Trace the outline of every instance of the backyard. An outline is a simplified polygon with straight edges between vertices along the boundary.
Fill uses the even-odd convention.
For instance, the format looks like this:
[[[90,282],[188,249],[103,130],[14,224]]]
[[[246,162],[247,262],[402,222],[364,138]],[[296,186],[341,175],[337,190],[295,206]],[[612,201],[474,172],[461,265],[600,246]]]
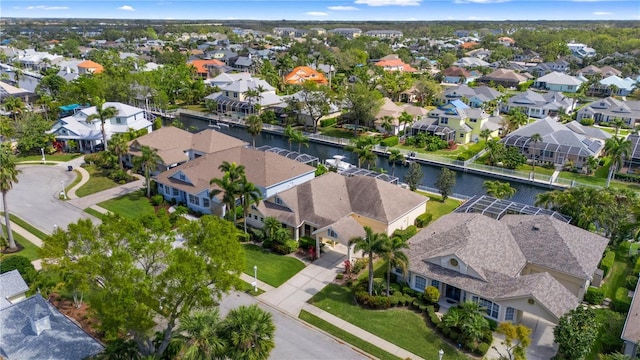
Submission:
[[[254,264],[258,268],[257,274],[258,279],[274,287],[278,287],[284,283],[305,267],[304,263],[297,259],[290,256],[280,255],[264,249],[259,246],[251,244],[244,244],[246,259],[245,273],[250,276],[254,276]]]
[[[436,220],[440,217],[444,215],[448,214],[454,211],[461,203],[461,201],[449,198],[444,202],[442,202],[442,196],[428,193],[421,191],[416,191],[425,196],[429,197],[429,201],[427,203],[427,212],[433,215],[432,221]]]

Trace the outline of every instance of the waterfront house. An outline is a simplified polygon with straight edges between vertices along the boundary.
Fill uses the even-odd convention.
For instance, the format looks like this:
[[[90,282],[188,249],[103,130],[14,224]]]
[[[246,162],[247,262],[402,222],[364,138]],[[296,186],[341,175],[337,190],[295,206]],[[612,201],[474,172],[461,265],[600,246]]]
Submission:
[[[294,239],[304,236],[314,237],[318,245],[324,242],[337,242],[350,247],[349,241],[354,237],[364,235],[363,226],[370,226],[374,232],[390,235],[397,229],[403,229],[414,224],[416,217],[425,212],[428,198],[393,184],[368,176],[343,176],[332,172],[328,172],[314,179],[269,197],[252,209],[248,224],[261,229],[264,225],[264,218],[271,216],[277,219],[292,232]]]
[[[184,204],[191,209],[203,213],[224,216],[228,210],[221,200],[221,194],[210,200],[210,191],[216,185],[210,185],[210,180],[214,178],[222,178],[224,174],[218,167],[225,161],[245,166],[246,179],[258,188],[263,199],[269,198],[285,190],[313,179],[315,175],[315,168],[313,167],[277,154],[244,147],[233,147],[197,157],[192,160],[172,168],[157,175],[158,194],[162,194],[167,201],[172,201]]]
[[[424,108],[408,104],[396,105],[391,99],[384,97],[382,105],[375,117],[374,125],[378,131],[396,136],[413,122],[422,118],[428,114],[428,111]],[[407,124],[405,123],[400,123],[399,118],[405,112],[412,116],[412,121]],[[385,121],[386,117],[390,117],[390,129],[386,129],[383,125]]]
[[[443,103],[449,103],[456,100],[460,100],[464,102],[472,108],[478,108],[486,106],[487,104],[500,98],[503,94],[496,90],[487,86],[471,87],[467,85],[461,85],[452,87],[445,88],[439,100]]]
[[[153,173],[164,171],[204,155],[236,147],[241,147],[247,145],[244,141],[228,135],[223,134],[212,129],[206,129],[195,134],[172,126],[166,126],[147,134],[133,140],[128,143],[128,153],[125,157],[125,163],[129,166],[133,166],[133,157],[140,156],[141,146],[147,146],[156,150],[161,162]]]
[[[569,163],[578,168],[582,168],[589,156],[598,157],[604,148],[604,143],[611,135],[597,128],[584,126],[575,121],[568,124],[563,124],[552,118],[547,117],[524,126],[507,135],[500,141],[507,147],[513,146],[518,148],[525,157],[538,163],[550,163],[560,167]],[[531,137],[535,134],[540,134],[543,140],[536,143],[532,142]]]
[[[608,242],[607,238],[576,227],[549,215],[505,215],[498,220],[482,214],[468,213],[451,213],[438,219],[409,240],[409,249],[405,251],[409,260],[409,272],[405,279],[412,288],[422,293],[427,286],[435,286],[440,290],[442,304],[447,307],[465,301],[478,302],[486,311],[486,317],[496,321],[519,321],[525,313],[556,323],[561,316],[578,306],[590,284]]]
[[[212,86],[217,86],[220,90],[205,97],[205,102],[214,103],[218,113],[224,113],[231,116],[244,117],[258,112],[256,105],[259,105],[259,109],[261,110],[281,104],[283,100],[280,96],[276,95],[276,89],[264,80],[256,78],[245,72],[246,73],[222,73],[207,82]],[[247,90],[257,90],[260,95],[253,97],[247,96]]]
[[[3,284],[0,288],[0,310],[26,299],[26,292],[29,291],[29,287],[24,280],[18,270],[12,270],[0,275],[0,284]]]
[[[574,106],[574,101],[561,93],[552,91],[545,93],[538,93],[531,90],[527,90],[517,94],[508,99],[506,103],[502,105],[500,110],[504,113],[508,113],[513,109],[518,109],[525,113],[528,117],[536,118],[555,117],[561,114],[567,114],[571,112]]]
[[[91,115],[96,114],[96,107],[93,106],[76,111],[73,115],[58,120],[49,131],[55,138],[59,142],[63,143],[65,147],[68,147],[70,141],[75,141],[80,151],[95,151],[98,144],[102,144],[101,122],[100,119],[87,120]],[[102,108],[114,107],[117,111],[115,116],[106,120],[104,125],[106,137],[109,140],[115,133],[127,133],[132,129],[136,131],[145,130],[149,133],[152,132],[152,124],[146,117],[147,115],[143,109],[117,102],[105,102]]]
[[[624,121],[627,126],[632,127],[640,123],[640,101],[636,100],[629,100],[625,101],[619,100],[613,97],[609,97],[594,101],[586,105],[577,111],[577,120],[580,121],[584,119],[593,119],[595,123],[606,123],[616,119],[620,119]]]
[[[561,92],[575,93],[582,84],[584,82],[577,78],[560,72],[554,71],[538,78],[534,81],[533,87],[539,89],[552,91]]]
[[[622,331],[621,338],[624,342],[624,347],[623,354],[631,359],[635,359],[640,353],[640,281],[636,286],[632,301],[631,306],[627,314],[627,317]]]

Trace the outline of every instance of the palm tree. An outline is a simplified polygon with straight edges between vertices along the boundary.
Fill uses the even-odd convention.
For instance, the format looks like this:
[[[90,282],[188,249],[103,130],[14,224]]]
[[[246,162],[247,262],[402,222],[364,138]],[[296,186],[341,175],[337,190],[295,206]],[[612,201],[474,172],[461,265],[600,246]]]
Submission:
[[[292,144],[292,138],[293,134],[295,131],[292,127],[291,125],[287,125],[287,126],[284,130],[283,134],[288,140],[289,146],[289,150],[291,150]]]
[[[479,137],[483,139],[485,142],[485,148],[486,150],[486,145],[489,138],[490,136],[491,138],[491,130],[487,129],[483,129],[479,134]]]
[[[533,133],[535,134],[531,135],[530,140],[533,144],[532,163],[532,176],[535,177],[535,169],[536,159],[537,153],[536,155],[537,149],[537,143],[543,140],[541,135],[538,133]]]
[[[258,99],[262,97],[261,93],[255,88],[251,89],[252,88],[248,88],[243,94],[248,101],[250,107],[250,111],[253,112],[254,106],[253,107],[254,100]]]
[[[105,151],[107,148],[107,142],[105,129],[105,125],[106,121],[114,117],[118,114],[118,110],[115,107],[111,106],[104,108],[105,100],[97,97],[96,102],[96,113],[88,116],[86,121],[89,122],[95,119],[100,119],[102,138]]]
[[[298,144],[298,151],[300,154],[301,150],[301,146],[304,144],[307,148],[309,145],[309,138],[302,133],[304,132],[298,131],[292,131],[290,135],[290,140],[293,142]]]
[[[227,340],[227,348],[225,352],[226,357],[231,359],[246,360],[266,360],[272,350],[275,346],[275,327],[270,313],[262,310],[256,304],[248,306],[241,306],[229,312],[222,325],[222,336]]]
[[[515,108],[511,110],[506,122],[507,128],[507,133],[509,133],[528,123],[528,116],[520,110]]]
[[[265,237],[270,238],[274,237],[276,233],[282,226],[279,220],[273,216],[269,216],[264,219],[264,226],[263,228],[265,232]]]
[[[585,166],[586,164],[586,169],[587,175],[591,175],[593,172],[597,167],[599,163],[598,159],[597,159],[593,156],[589,156],[586,161]]]
[[[20,172],[16,167],[16,161],[9,143],[5,142],[5,143],[0,144],[0,191],[2,195],[3,206],[5,218],[5,223],[10,249],[17,249],[11,228],[10,214],[7,202],[7,194],[12,188],[14,183],[19,182],[17,177]]]
[[[486,147],[489,155],[488,159],[491,166],[493,166],[499,162],[504,152],[504,145],[497,140],[493,139],[488,139]]]
[[[610,121],[610,125],[612,125],[615,129],[615,133],[614,137],[618,138],[619,129],[625,125],[625,123],[622,119],[618,118],[614,118],[614,119]]]
[[[22,114],[26,107],[24,103],[21,98],[10,96],[5,99],[2,105],[5,111],[9,112],[15,122],[18,114]]]
[[[483,187],[484,187],[487,194],[488,195],[496,198],[501,199],[511,198],[516,193],[516,189],[512,187],[508,182],[504,182],[487,180],[483,183]]]
[[[213,308],[210,310],[203,310],[194,312],[181,317],[175,338],[182,346],[181,355],[181,359],[189,360],[212,359],[225,359],[226,341],[220,336],[221,324],[218,308]]]
[[[387,262],[387,280],[386,295],[390,296],[390,277],[392,268],[397,268],[401,269],[404,277],[406,276],[408,265],[408,259],[406,255],[402,250],[408,248],[407,241],[397,235],[390,238],[387,237],[387,241],[383,245],[381,251],[381,255]]]
[[[245,177],[241,183],[240,188],[238,192],[241,198],[242,202],[244,218],[244,232],[247,233],[247,220],[250,208],[252,204],[258,205],[261,199],[261,195],[260,191],[252,182],[248,182]]]
[[[143,169],[146,182],[147,194],[147,198],[151,198],[151,172],[157,168],[158,164],[162,162],[162,160],[158,154],[157,150],[148,146],[142,146],[140,152],[141,150],[141,155],[134,158],[134,169]]]
[[[388,115],[384,115],[380,120],[381,120],[381,127],[388,133],[390,133],[393,128],[393,122],[394,118]]]
[[[401,153],[399,149],[393,148],[389,150],[389,156],[388,161],[392,163],[392,176],[395,176],[395,172],[396,162],[401,160],[404,164],[405,159],[404,154]]]
[[[629,156],[631,149],[631,142],[623,138],[613,137],[606,140],[604,150],[605,155],[611,157],[611,162],[607,179],[606,183],[606,187],[609,187],[611,179],[613,178],[615,173],[622,164],[624,158]]]
[[[210,185],[216,185],[218,188],[210,190],[209,195],[211,199],[215,198],[218,194],[222,194],[221,202],[228,206],[230,212],[232,213],[234,226],[236,223],[236,201],[237,195],[239,191],[239,187],[237,182],[231,180],[229,173],[225,173],[222,178],[214,178],[210,180]]]
[[[251,115],[246,119],[247,131],[252,137],[252,144],[255,149],[255,139],[258,134],[262,131],[263,125],[262,119],[258,116],[254,115]]]
[[[403,129],[405,136],[407,133],[407,125],[413,122],[413,116],[405,111],[403,111],[399,117],[398,119],[401,124],[403,124]]]
[[[230,163],[224,160],[219,166],[219,170],[225,173],[229,174],[231,181],[238,182],[245,178],[245,165],[240,165],[234,162]]]
[[[369,278],[368,291],[369,295],[372,295],[373,289],[373,278],[374,274],[373,263],[373,256],[380,253],[384,243],[387,241],[388,236],[383,233],[374,233],[370,227],[366,226],[364,227],[365,233],[365,237],[357,237],[352,240],[355,245],[354,251],[362,250],[363,252],[368,254],[369,260]]]
[[[128,150],[127,142],[125,138],[120,134],[115,134],[117,135],[113,136],[109,144],[109,151],[118,157],[118,161],[120,169],[122,170],[124,169],[123,162],[123,156],[127,154]]]

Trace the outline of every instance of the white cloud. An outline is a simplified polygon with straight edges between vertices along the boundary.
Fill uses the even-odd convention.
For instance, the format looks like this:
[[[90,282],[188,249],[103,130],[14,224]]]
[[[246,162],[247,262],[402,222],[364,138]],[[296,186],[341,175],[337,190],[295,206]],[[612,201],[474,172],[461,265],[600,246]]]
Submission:
[[[596,11],[597,12],[593,12],[592,14],[598,16],[610,15],[614,14],[612,12]]]
[[[329,6],[327,7],[329,10],[338,11],[352,11],[359,10],[359,9],[353,6]]]
[[[354,4],[362,4],[370,6],[419,6],[422,0],[356,0]]]
[[[66,6],[50,6],[40,5],[38,6],[29,6],[25,9],[30,10],[67,10],[70,8]]]
[[[135,10],[132,6],[126,5],[124,5],[120,7],[119,6],[118,10],[131,11],[135,11]]]
[[[485,4],[502,3],[511,1],[509,0],[454,0],[454,3],[459,4],[471,4],[469,3],[478,4]]]
[[[309,11],[311,12],[306,12],[307,15],[314,16],[328,16],[328,13],[324,12],[314,11]]]

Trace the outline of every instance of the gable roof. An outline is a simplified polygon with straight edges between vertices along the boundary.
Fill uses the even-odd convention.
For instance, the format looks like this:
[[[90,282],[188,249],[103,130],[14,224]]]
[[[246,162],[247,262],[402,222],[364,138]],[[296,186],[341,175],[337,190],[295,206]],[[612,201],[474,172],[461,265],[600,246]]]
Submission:
[[[100,73],[105,70],[104,69],[102,65],[90,60],[86,60],[76,65],[79,68],[90,69],[94,69],[93,73]]]
[[[320,72],[308,66],[299,66],[295,68],[289,73],[285,77],[285,83],[290,84],[297,84],[302,83],[306,81],[311,81],[315,82],[319,84],[329,84],[323,73]]]
[[[11,305],[8,299],[17,295],[23,294],[29,290],[28,286],[18,271],[19,270],[13,270],[5,273],[0,274],[0,310]]]
[[[2,331],[0,338],[0,354],[3,358],[12,359],[57,359],[80,360],[96,355],[104,350],[104,346],[45,300],[39,293],[29,298],[8,307],[0,310],[0,327]],[[35,326],[33,322],[37,322]]]
[[[580,86],[583,82],[574,77],[560,72],[555,71],[541,77],[537,79],[537,82],[544,82],[549,84],[566,85]]]
[[[218,60],[214,59],[211,59],[207,60],[193,60],[190,62],[196,69],[196,71],[200,74],[207,74],[208,72],[207,65],[223,66],[226,65],[222,62]]]
[[[527,81],[528,79],[524,76],[513,71],[509,69],[498,69],[484,76],[483,75],[483,79],[489,81],[493,80],[498,81],[510,81],[520,83]]]

